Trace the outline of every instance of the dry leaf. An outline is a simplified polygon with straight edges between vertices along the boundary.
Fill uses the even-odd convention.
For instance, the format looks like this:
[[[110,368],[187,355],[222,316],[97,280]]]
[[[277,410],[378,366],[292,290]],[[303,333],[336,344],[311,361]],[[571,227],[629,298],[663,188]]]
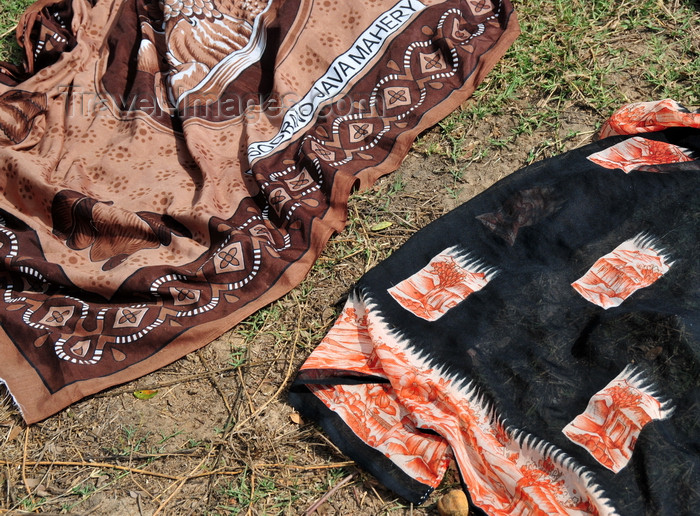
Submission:
[[[302,424],[302,420],[301,415],[295,412],[292,412],[290,415],[290,420],[294,423],[298,425]]]
[[[147,390],[138,390],[133,392],[133,395],[137,398],[143,400],[147,400],[153,398],[158,392],[158,390],[149,390],[145,389]]]
[[[41,481],[40,479],[36,478],[26,478],[25,482],[26,486],[30,489],[33,489],[39,485],[40,485]]]
[[[391,221],[385,221],[372,225],[370,228],[371,231],[381,231],[388,228],[389,227],[393,224]]]

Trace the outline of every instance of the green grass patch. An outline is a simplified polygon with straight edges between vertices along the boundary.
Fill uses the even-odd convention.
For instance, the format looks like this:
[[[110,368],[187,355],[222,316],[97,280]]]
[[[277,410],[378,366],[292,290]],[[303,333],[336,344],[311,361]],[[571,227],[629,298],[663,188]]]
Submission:
[[[0,40],[0,61],[7,61],[15,64],[19,64],[22,58],[22,52],[16,41],[14,29],[25,9],[35,1],[33,0],[9,0],[4,2],[0,6],[0,36],[3,36]]]
[[[493,150],[510,146],[522,135],[530,135],[541,129],[557,129],[570,108],[591,112],[602,120],[640,91],[647,93],[645,100],[672,98],[689,105],[700,103],[700,50],[699,39],[700,15],[692,2],[680,3],[672,10],[664,3],[653,0],[638,2],[617,2],[570,0],[534,0],[517,6],[522,34],[474,94],[472,99],[442,122],[439,141],[419,142],[417,148],[426,153],[443,155],[454,163],[482,160]],[[471,129],[483,120],[500,115],[515,106],[518,112],[515,126],[480,149],[467,149],[466,144],[472,140]],[[554,151],[561,146],[550,145]]]

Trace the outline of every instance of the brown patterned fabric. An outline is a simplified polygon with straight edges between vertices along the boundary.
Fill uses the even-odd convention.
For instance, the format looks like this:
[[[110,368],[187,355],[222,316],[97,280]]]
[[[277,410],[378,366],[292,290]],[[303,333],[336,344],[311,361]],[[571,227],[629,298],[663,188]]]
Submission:
[[[27,11],[18,28],[18,40],[26,52],[23,68],[0,63],[0,325],[0,378],[7,384],[28,423],[43,419],[82,397],[149,372],[199,348],[299,283],[331,234],[344,228],[348,195],[354,186],[365,186],[398,166],[416,135],[462,103],[517,36],[517,21],[508,0],[351,2],[195,0],[40,0]]]

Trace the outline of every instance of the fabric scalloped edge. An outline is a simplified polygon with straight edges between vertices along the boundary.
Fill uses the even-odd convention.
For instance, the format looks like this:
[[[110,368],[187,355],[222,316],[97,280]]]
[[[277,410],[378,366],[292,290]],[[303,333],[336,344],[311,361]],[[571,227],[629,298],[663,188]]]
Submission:
[[[512,425],[508,425],[495,405],[474,381],[459,377],[433,361],[429,352],[415,348],[400,332],[390,328],[379,311],[376,303],[356,292],[349,298],[347,306],[366,324],[374,346],[368,357],[376,356],[375,367],[383,368],[390,383],[390,392],[381,392],[381,399],[372,404],[372,389],[364,386],[337,386],[330,377],[327,385],[305,385],[311,392],[367,445],[387,455],[397,469],[417,480],[424,474],[426,468],[416,468],[415,453],[423,452],[422,462],[432,466],[436,481],[442,475],[439,442],[413,444],[416,448],[407,448],[405,457],[390,443],[400,441],[405,443],[428,435],[419,433],[408,439],[399,433],[392,439],[378,439],[371,429],[372,421],[366,420],[367,427],[358,427],[366,416],[388,406],[385,394],[390,396],[396,408],[382,414],[382,419],[391,423],[393,414],[398,425],[400,414],[410,414],[411,424],[422,432],[429,431],[444,440],[455,459],[463,479],[475,504],[489,513],[503,514],[516,508],[527,511],[534,499],[540,507],[548,507],[552,513],[566,513],[584,510],[611,515],[618,514],[593,473],[556,446]],[[361,457],[364,452],[347,445],[346,454]],[[388,474],[373,472],[382,482]],[[329,333],[328,342],[333,342],[337,337]],[[317,362],[314,372],[320,374]],[[292,405],[302,408],[292,399]]]

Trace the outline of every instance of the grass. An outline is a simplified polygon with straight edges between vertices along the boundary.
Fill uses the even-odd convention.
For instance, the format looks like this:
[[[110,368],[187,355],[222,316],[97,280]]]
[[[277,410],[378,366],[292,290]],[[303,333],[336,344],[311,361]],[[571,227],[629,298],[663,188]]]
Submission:
[[[346,229],[331,241],[305,281],[288,295],[255,314],[210,346],[121,389],[98,395],[24,431],[16,413],[0,417],[0,457],[14,466],[7,466],[0,490],[0,506],[14,511],[93,512],[97,514],[152,513],[174,493],[164,508],[166,514],[301,514],[351,473],[356,475],[327,501],[328,514],[433,514],[438,494],[459,484],[454,470],[423,508],[408,506],[350,463],[315,425],[293,419],[284,392],[295,371],[332,325],[350,288],[362,274],[388,256],[418,229],[512,171],[534,161],[586,143],[607,116],[624,102],[672,97],[689,106],[700,105],[700,16],[696,3],[673,0],[662,2],[651,0],[614,2],[573,0],[534,0],[516,4],[523,33],[468,102],[419,139],[401,170],[351,198]],[[0,35],[10,29],[31,0],[7,0],[0,8]],[[0,59],[20,60],[21,54],[10,34],[0,40]],[[23,461],[69,461],[77,455],[85,459],[83,466],[22,466]],[[131,394],[135,389],[164,385],[152,400],[136,400]],[[89,466],[90,461],[109,461],[135,470],[117,471]],[[22,474],[47,486],[47,493],[25,488]],[[181,485],[178,477],[192,473],[219,473],[191,479]],[[172,477],[150,477],[136,470],[141,468]]]
[[[0,61],[11,61],[17,63],[21,60],[22,53],[14,38],[14,28],[25,9],[34,2],[31,0],[12,0],[3,2],[0,6],[0,34],[2,38],[0,46]]]
[[[533,0],[520,8],[522,34],[467,104],[438,124],[441,130],[438,137],[418,142],[417,147],[428,154],[437,153],[452,161],[458,181],[463,174],[459,166],[465,162],[482,162],[500,148],[511,148],[521,137],[544,131],[557,132],[571,108],[591,112],[601,121],[618,107],[633,100],[635,90],[649,92],[648,99],[673,98],[691,105],[700,103],[700,93],[697,85],[700,78],[700,49],[697,5],[690,2],[660,3],[655,0],[614,2],[572,0]],[[520,108],[509,127],[495,138],[489,138],[478,148],[470,147],[474,127],[484,120],[507,113],[513,106]],[[565,141],[574,138],[573,134],[546,143],[546,152],[532,152],[527,162],[563,151]]]

